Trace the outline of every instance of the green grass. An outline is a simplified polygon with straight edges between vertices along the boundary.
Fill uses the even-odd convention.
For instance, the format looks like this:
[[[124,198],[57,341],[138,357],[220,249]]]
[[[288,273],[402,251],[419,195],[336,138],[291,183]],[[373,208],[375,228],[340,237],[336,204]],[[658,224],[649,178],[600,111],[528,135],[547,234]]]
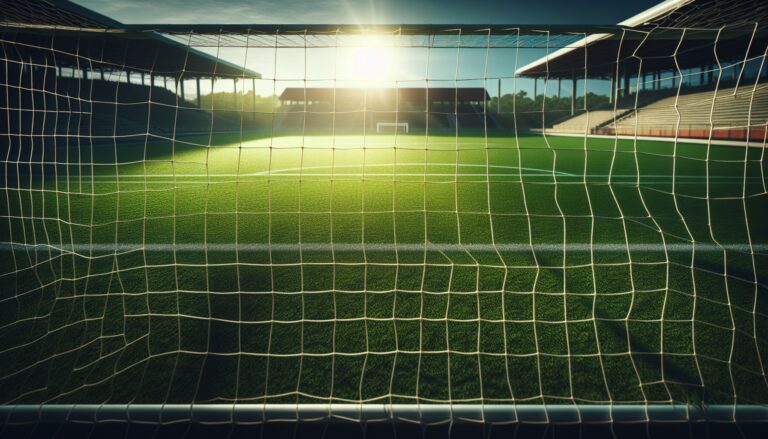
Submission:
[[[0,265],[0,402],[185,402],[194,401],[303,402],[389,401],[400,402],[677,402],[768,403],[768,385],[761,368],[768,365],[768,227],[767,166],[760,149],[735,147],[575,138],[453,135],[322,135],[277,137],[191,136],[172,142],[153,139],[55,148],[49,144],[11,153],[0,195],[2,258]]]

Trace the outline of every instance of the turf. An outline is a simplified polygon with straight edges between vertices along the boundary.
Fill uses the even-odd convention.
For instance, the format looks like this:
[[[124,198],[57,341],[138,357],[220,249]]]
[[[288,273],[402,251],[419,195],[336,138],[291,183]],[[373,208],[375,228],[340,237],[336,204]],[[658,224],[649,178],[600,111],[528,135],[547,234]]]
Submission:
[[[175,142],[155,138],[10,149],[0,198],[2,257],[0,264],[0,402],[358,402],[643,402],[768,403],[768,388],[763,367],[768,364],[768,230],[767,163],[762,149],[663,142],[495,134],[415,135],[228,135],[179,137]]]

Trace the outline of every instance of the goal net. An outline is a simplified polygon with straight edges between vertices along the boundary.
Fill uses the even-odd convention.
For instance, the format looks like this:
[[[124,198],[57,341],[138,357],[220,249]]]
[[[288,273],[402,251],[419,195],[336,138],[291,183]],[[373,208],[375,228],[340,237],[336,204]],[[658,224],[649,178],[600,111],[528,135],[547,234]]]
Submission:
[[[399,132],[408,133],[409,131],[409,124],[406,122],[377,122],[377,133],[395,133]]]
[[[465,420],[596,422],[709,419],[738,421],[743,405],[762,411],[768,401],[768,207],[765,150],[768,97],[765,34],[753,25],[728,27],[584,28],[545,31],[522,27],[313,28],[228,26],[130,27],[120,32],[4,26],[0,38],[0,401],[5,419],[36,422],[54,405],[77,421],[207,419],[198,408],[230,407],[208,415],[218,420],[325,419],[446,421]]]

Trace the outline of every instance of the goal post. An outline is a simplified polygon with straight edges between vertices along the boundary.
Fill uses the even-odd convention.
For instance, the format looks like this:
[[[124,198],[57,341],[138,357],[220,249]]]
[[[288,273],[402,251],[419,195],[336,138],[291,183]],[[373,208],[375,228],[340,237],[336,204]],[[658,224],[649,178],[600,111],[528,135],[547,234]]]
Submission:
[[[409,122],[377,122],[376,127],[377,133],[398,133],[400,132],[405,133],[409,133]]]
[[[747,423],[764,423],[768,414],[768,407],[754,405],[670,406],[660,404],[647,406],[633,404],[609,406],[602,405],[522,404],[514,406],[494,404],[483,405],[467,404],[438,405],[388,404],[277,404],[267,405],[243,403],[239,404],[108,404],[104,405],[94,404],[49,405],[42,407],[35,405],[20,405],[0,406],[0,420],[7,424],[42,423],[56,424],[68,421],[86,423],[139,421],[145,423],[175,423],[193,420],[213,424],[219,423],[252,424],[283,421],[310,423],[320,420],[346,420],[370,424],[395,421],[416,424],[439,425],[448,420],[458,423],[521,424],[537,424],[550,423],[554,425],[623,423],[630,424],[687,422],[700,423],[704,422],[727,423],[736,420]]]

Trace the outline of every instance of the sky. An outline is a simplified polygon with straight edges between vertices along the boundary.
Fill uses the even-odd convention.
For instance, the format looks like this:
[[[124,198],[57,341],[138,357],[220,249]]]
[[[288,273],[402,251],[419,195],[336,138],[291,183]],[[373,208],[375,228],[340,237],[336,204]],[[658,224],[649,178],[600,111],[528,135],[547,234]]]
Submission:
[[[125,23],[308,24],[540,24],[615,24],[656,4],[661,0],[338,0],[73,0],[78,4]],[[383,49],[374,47],[362,51],[354,49],[324,50],[281,49],[276,55],[272,49],[201,48],[213,55],[260,73],[265,78],[255,84],[259,95],[280,94],[285,87],[307,86],[432,87],[486,87],[493,96],[523,90],[530,95],[535,90],[530,79],[511,80],[515,69],[545,55],[543,48],[515,51],[495,49],[490,53],[480,50],[432,50],[428,55],[417,49]],[[558,95],[555,82],[548,84],[544,93]],[[221,82],[219,91],[227,91],[230,82]],[[210,85],[203,84],[201,90],[204,95],[211,90]],[[333,82],[321,80],[333,77],[343,81]],[[570,94],[570,87],[564,84],[565,94]],[[599,85],[607,91],[608,83]]]
[[[74,2],[125,23],[311,23],[334,23],[371,24],[394,23],[402,24],[415,23],[552,24],[613,24],[661,2],[661,0],[74,0]]]

